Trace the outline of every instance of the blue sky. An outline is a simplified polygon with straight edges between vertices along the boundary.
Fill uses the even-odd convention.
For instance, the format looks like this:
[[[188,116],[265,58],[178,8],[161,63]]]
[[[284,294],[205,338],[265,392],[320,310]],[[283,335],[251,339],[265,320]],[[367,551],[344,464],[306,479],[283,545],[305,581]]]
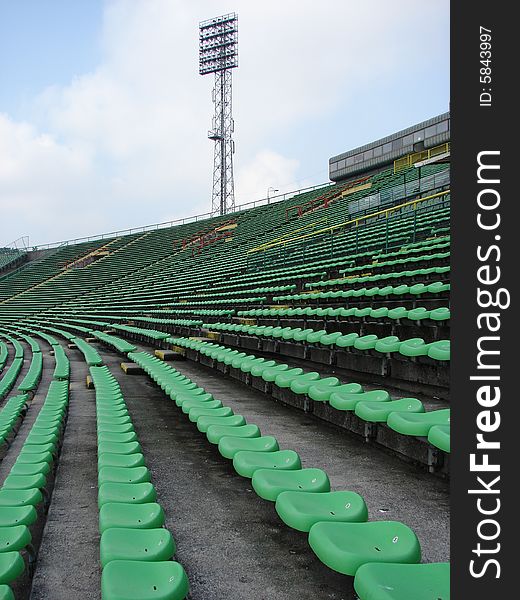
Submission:
[[[103,2],[99,0],[0,0],[0,111],[6,112],[16,118],[22,118],[27,103],[50,84],[66,85],[75,75],[94,69],[102,58],[100,41],[103,10]]]
[[[263,4],[240,0],[231,3],[203,0],[0,0],[0,246],[28,234],[32,245],[164,221],[208,211],[210,203],[213,147],[206,137],[212,117],[211,78],[197,75],[197,27],[198,21],[231,11],[238,12],[240,67],[234,71],[235,173],[237,204],[264,197],[269,186],[287,191],[327,180],[327,158],[449,109],[449,1],[422,3],[410,0],[367,0],[362,4],[341,0],[313,0],[264,0]]]

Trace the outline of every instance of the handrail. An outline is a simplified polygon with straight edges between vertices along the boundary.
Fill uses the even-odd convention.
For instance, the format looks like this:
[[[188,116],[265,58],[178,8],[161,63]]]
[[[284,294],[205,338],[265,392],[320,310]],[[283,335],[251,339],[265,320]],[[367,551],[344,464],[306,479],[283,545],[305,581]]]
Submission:
[[[388,213],[399,210],[407,206],[416,205],[427,200],[446,195],[450,193],[449,189],[426,197],[419,198],[366,215],[360,216],[345,222],[307,234],[293,238],[253,248],[247,251],[248,254],[264,250],[291,242],[298,241],[324,233],[331,232],[335,230],[355,223],[357,228],[360,221],[367,220],[383,214],[388,218]]]
[[[416,152],[411,153],[394,161],[394,174],[395,174],[404,169],[413,166],[414,164],[423,160],[427,160],[436,156],[450,152],[450,141],[431,148]]]
[[[72,245],[84,242],[100,240],[107,238],[146,232],[175,226],[207,219],[219,216],[209,212],[180,219],[139,227],[115,231],[97,235],[38,245],[32,247],[32,251],[42,250],[67,245]],[[243,210],[286,200],[302,193],[325,187],[335,186],[335,182],[327,182],[303,188],[297,190],[263,198],[236,206],[234,210],[226,215],[234,214]]]
[[[308,228],[316,225],[322,221],[328,221],[328,217],[323,217],[320,219],[312,223],[308,224],[290,232],[288,232],[279,237],[274,239],[259,246],[256,248],[260,249],[264,246],[268,246],[274,242],[281,241],[287,236],[288,236]]]

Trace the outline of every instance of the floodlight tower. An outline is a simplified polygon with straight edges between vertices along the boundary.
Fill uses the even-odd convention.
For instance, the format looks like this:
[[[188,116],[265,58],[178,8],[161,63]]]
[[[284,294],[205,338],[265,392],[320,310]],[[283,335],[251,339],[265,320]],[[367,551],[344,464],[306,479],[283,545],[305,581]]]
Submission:
[[[208,133],[208,138],[214,141],[214,155],[212,205],[212,213],[222,215],[233,211],[235,206],[234,195],[233,165],[234,143],[232,136],[234,129],[234,122],[232,116],[232,69],[238,66],[238,17],[236,13],[231,13],[199,23],[199,75],[215,74],[215,85],[212,96],[215,107],[212,128]]]

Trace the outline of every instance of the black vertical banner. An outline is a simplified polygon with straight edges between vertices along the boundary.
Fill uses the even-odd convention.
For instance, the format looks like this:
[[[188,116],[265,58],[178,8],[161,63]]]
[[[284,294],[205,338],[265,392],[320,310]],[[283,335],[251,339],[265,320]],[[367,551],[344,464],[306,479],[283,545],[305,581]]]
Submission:
[[[518,120],[512,109],[518,79],[517,42],[520,36],[513,12],[514,4],[498,0],[465,2],[453,0],[451,6],[452,256],[452,351],[451,355],[452,449],[451,487],[452,491],[451,560],[452,598],[472,600],[520,596],[515,580],[520,568],[512,566],[519,553],[515,539],[518,535],[517,499],[520,470],[516,463],[520,447],[520,422],[518,418],[520,367],[520,316],[516,311],[517,295],[513,287],[520,276],[520,221],[517,208],[520,204],[520,184],[520,161],[517,157]]]

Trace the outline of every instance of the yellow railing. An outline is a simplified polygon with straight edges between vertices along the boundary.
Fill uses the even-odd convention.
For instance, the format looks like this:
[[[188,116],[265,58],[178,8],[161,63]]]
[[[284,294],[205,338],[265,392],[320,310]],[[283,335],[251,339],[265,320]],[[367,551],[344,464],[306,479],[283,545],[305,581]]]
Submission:
[[[265,250],[292,242],[299,241],[318,235],[325,233],[331,233],[336,230],[351,225],[357,227],[363,221],[384,215],[388,219],[389,214],[410,206],[415,210],[420,203],[450,194],[450,190],[446,190],[426,197],[419,198],[366,215],[360,216],[345,222],[329,227],[318,230],[308,234],[265,244],[247,251],[248,254]]]
[[[310,227],[314,227],[320,223],[328,221],[327,217],[324,217],[314,222],[287,233],[281,236],[263,244],[253,249],[248,251],[249,252],[257,251],[265,248],[271,247],[272,244],[283,243],[284,239],[288,236],[293,235]]]
[[[439,155],[447,153],[450,151],[450,144],[449,142],[427,150],[413,153],[407,155],[394,161],[394,174],[406,168],[412,167],[415,163],[432,158]]]

